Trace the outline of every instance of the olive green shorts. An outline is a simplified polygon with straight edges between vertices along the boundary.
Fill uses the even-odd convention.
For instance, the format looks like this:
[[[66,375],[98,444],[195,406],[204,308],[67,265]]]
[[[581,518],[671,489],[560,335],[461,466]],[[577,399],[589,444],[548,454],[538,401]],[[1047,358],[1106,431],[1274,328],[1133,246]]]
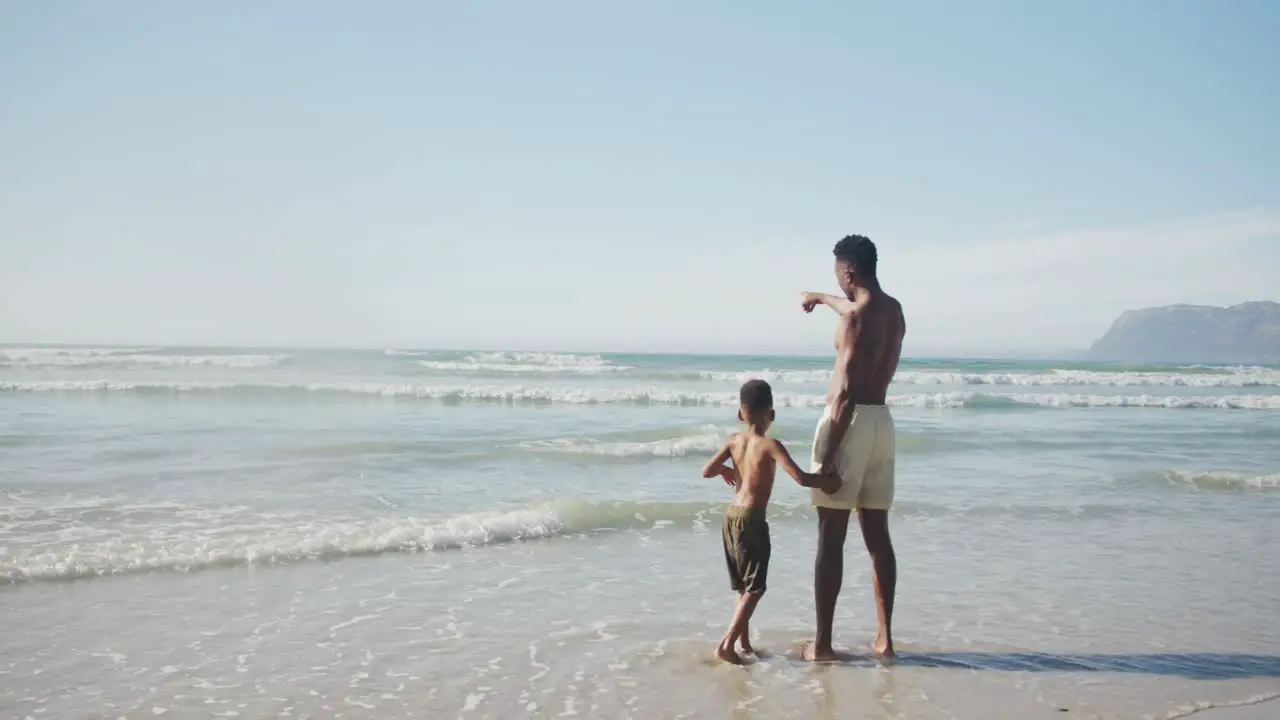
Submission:
[[[759,594],[765,592],[771,549],[769,527],[765,517],[765,509],[736,506],[730,506],[725,514],[722,533],[725,556],[732,589],[737,592]]]

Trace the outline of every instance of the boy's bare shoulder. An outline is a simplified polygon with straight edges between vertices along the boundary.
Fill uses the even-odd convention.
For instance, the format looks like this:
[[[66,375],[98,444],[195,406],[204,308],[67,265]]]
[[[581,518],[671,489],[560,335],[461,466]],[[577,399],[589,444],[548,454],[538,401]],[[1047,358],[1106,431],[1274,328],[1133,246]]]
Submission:
[[[779,450],[785,450],[785,447],[781,441],[772,437],[765,437],[766,444],[766,448],[772,452],[776,452]]]
[[[759,461],[771,463],[775,461],[779,456],[784,447],[779,440],[771,437],[761,437],[756,440],[757,444],[757,448],[754,454],[758,456]]]
[[[728,448],[736,463],[741,462],[742,456],[746,447],[746,434],[739,432],[732,432],[725,441],[725,447]]]

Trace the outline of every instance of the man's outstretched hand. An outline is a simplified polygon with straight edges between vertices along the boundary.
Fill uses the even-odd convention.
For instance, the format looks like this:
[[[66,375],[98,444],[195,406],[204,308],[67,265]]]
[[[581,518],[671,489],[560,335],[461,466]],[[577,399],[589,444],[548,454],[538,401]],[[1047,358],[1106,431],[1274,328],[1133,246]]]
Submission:
[[[810,314],[818,305],[823,304],[823,293],[803,292],[801,297],[803,297],[802,306],[803,311]]]

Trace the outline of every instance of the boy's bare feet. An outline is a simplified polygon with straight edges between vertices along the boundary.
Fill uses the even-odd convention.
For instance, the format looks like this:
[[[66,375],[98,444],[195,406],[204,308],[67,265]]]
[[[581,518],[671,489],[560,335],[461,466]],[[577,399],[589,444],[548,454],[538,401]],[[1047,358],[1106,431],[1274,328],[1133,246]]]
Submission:
[[[873,652],[882,658],[893,659],[896,655],[891,638],[889,638],[881,631],[878,635],[873,645]]]
[[[734,650],[731,646],[723,643],[717,647],[715,653],[716,657],[721,660],[736,665],[743,665],[744,661]]]
[[[801,655],[804,660],[812,662],[832,662],[838,659],[836,654],[832,648],[823,648],[819,649],[815,643],[811,641],[804,644]]]

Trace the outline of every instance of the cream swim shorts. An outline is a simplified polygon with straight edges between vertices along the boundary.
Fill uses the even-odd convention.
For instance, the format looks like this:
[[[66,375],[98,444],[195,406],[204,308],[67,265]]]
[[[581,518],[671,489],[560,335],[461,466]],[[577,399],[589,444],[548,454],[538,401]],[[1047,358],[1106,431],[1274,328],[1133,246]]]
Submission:
[[[835,472],[842,480],[843,486],[835,493],[829,495],[817,489],[810,490],[812,506],[829,508],[887,510],[891,507],[894,495],[895,449],[895,432],[894,423],[887,405],[855,405],[854,413],[837,456]],[[831,419],[831,407],[827,406],[817,426],[811,461],[813,473],[823,472],[821,461],[827,449],[827,440]]]

